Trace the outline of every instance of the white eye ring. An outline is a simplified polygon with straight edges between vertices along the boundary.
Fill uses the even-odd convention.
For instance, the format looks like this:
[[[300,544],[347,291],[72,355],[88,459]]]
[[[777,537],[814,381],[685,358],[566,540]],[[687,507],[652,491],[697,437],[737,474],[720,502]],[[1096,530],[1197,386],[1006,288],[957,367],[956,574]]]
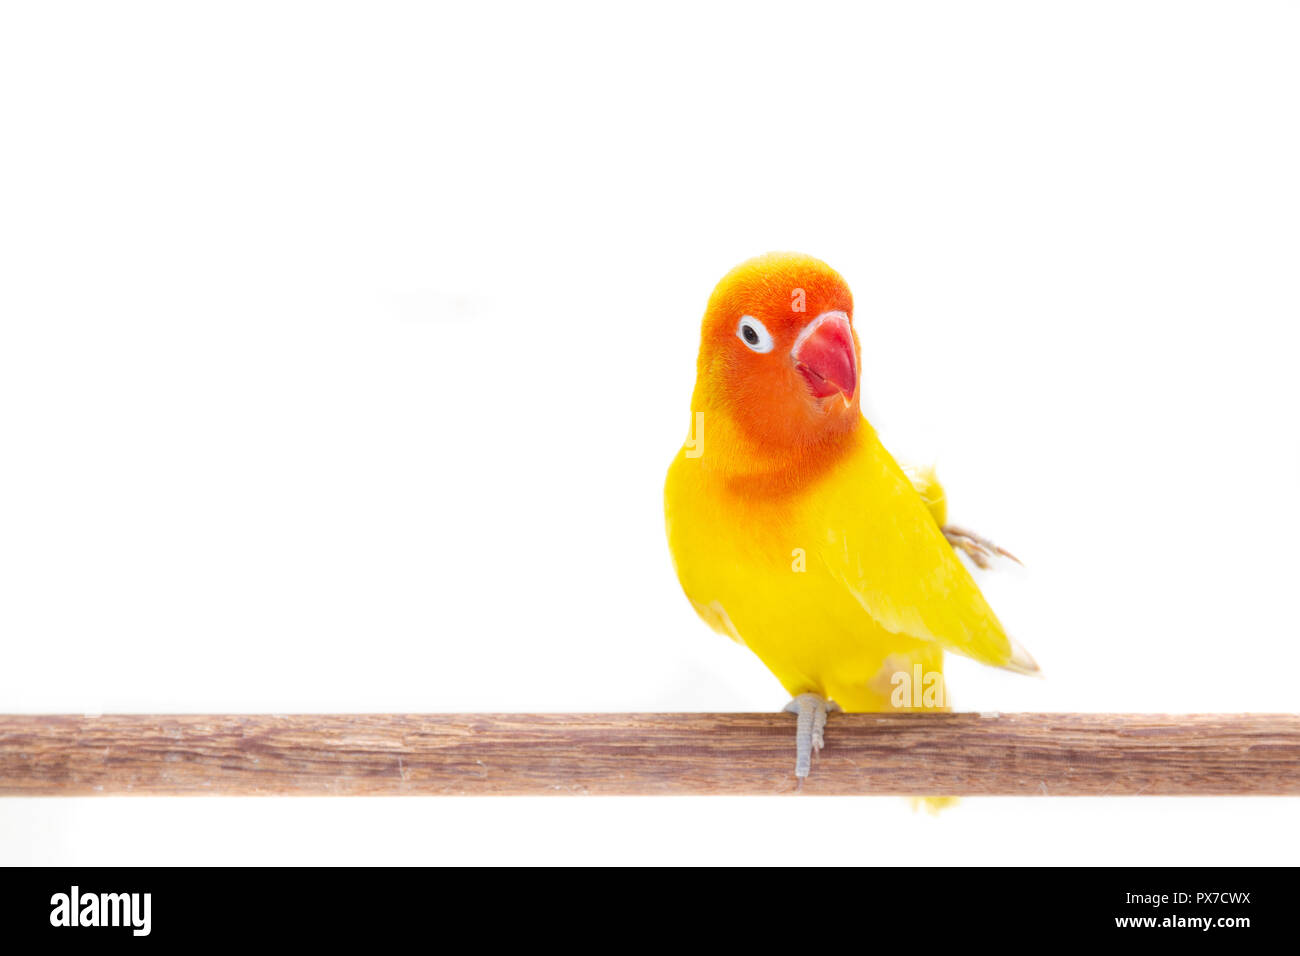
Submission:
[[[741,317],[736,334],[747,347],[758,353],[768,353],[774,348],[774,341],[771,335],[762,323],[754,317],[746,315]]]

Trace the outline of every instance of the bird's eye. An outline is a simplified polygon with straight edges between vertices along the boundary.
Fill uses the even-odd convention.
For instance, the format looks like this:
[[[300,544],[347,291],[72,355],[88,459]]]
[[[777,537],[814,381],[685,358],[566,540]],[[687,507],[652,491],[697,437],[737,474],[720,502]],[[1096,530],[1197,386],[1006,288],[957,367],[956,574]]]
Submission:
[[[772,336],[761,322],[754,317],[746,315],[741,317],[737,331],[738,336],[753,352],[764,353],[771,351],[774,345]]]

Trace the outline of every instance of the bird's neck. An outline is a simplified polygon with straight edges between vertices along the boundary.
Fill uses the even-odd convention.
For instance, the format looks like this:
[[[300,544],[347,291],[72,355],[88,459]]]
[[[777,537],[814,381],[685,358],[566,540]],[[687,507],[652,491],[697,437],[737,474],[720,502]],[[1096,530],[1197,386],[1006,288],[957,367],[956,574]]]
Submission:
[[[807,436],[806,440],[774,447],[768,442],[757,440],[725,409],[693,408],[691,428],[682,452],[686,458],[697,463],[702,475],[710,481],[742,490],[747,494],[770,493],[775,495],[793,493],[809,486],[862,443],[875,439],[875,430],[860,414],[856,414],[845,427]]]

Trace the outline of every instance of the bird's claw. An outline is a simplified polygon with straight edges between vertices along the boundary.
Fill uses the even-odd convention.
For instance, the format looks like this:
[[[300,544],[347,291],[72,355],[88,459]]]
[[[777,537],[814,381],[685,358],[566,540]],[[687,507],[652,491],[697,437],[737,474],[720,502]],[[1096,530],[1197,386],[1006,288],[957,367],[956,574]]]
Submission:
[[[1022,562],[1013,554],[990,540],[963,528],[949,524],[941,529],[945,537],[953,547],[961,550],[966,553],[979,568],[986,569],[991,568],[994,555],[1005,557],[1023,566]]]
[[[825,747],[824,732],[828,713],[842,709],[836,704],[812,692],[796,696],[784,709],[798,715],[796,734],[796,770],[797,788],[801,789],[803,780],[810,774],[812,755]]]

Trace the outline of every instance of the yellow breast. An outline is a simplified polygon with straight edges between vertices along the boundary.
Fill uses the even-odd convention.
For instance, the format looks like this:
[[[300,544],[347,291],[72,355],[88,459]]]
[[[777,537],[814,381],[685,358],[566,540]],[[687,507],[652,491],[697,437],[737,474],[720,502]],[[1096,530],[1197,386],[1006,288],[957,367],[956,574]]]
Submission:
[[[837,512],[847,502],[863,501],[862,469],[871,467],[872,448],[866,441],[811,485],[797,490],[748,489],[743,481],[713,475],[699,459],[680,452],[669,471],[664,495],[669,545],[682,587],[701,617],[715,629],[750,647],[793,696],[808,691],[832,698],[848,711],[890,709],[894,674],[920,664],[926,673],[942,674],[942,649],[934,643],[887,631],[866,611],[855,592],[844,585],[844,570],[871,558],[855,553],[870,544],[851,534],[850,522]]]

